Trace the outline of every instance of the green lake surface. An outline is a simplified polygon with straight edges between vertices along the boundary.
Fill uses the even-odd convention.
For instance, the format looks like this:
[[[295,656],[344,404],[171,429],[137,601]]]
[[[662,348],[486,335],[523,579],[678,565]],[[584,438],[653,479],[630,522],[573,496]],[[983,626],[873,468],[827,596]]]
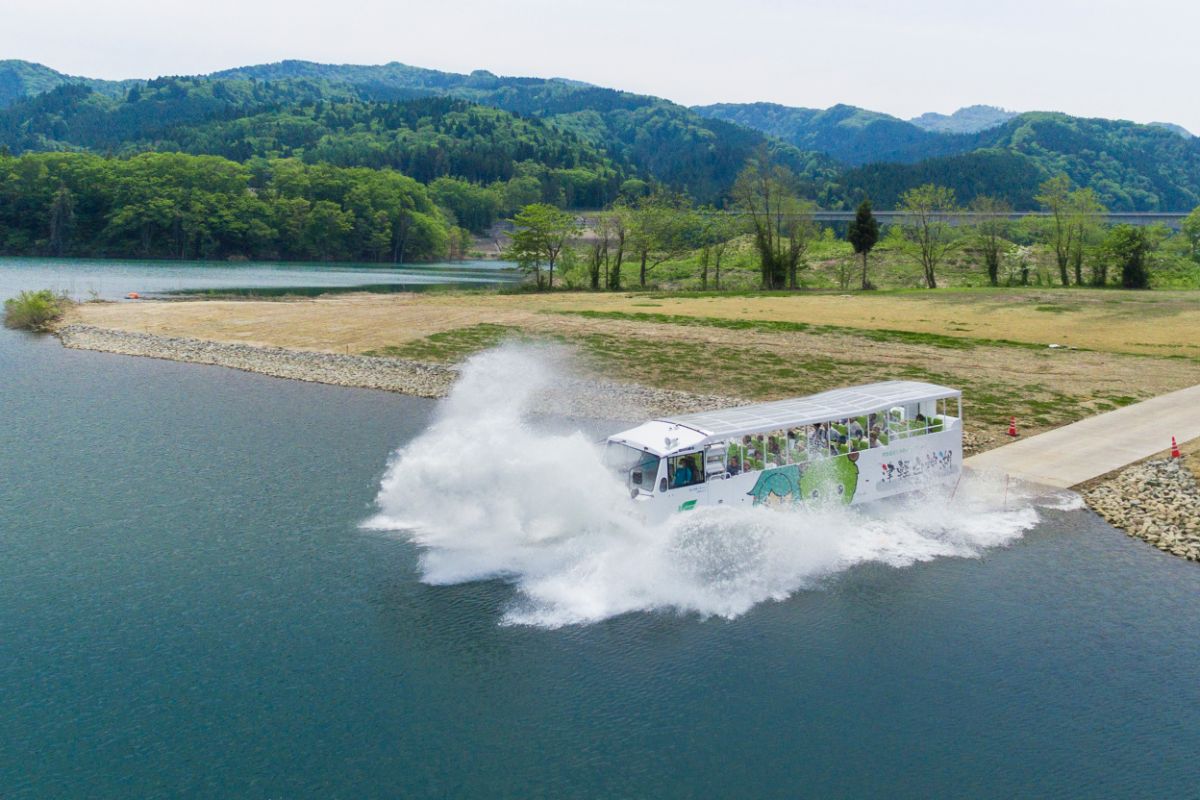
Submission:
[[[391,453],[426,430],[440,404],[381,392],[291,382],[219,368],[63,349],[53,337],[0,331],[0,798],[244,797],[248,798],[501,797],[659,798],[938,797],[1172,798],[1197,796],[1200,780],[1200,568],[1127,538],[1089,512],[1038,508],[1039,521],[1017,540],[972,558],[939,558],[901,568],[865,562],[730,619],[660,610],[625,613],[600,622],[549,628],[505,622],[518,590],[506,576],[442,585],[422,581],[421,551],[407,537],[364,530]],[[0,261],[0,297],[45,285],[108,294],[249,286],[262,279],[262,269],[190,266],[67,264]],[[290,287],[324,285],[312,269],[280,267],[275,276]]]

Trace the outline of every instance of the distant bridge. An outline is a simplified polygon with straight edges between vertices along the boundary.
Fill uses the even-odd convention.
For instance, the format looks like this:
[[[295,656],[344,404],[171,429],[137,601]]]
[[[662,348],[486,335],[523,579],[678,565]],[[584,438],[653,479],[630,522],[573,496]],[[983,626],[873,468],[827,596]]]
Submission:
[[[1110,212],[1101,216],[1107,223],[1143,226],[1155,224],[1161,224],[1178,231],[1189,212]],[[812,220],[821,223],[844,223],[855,219],[855,210],[816,210],[811,213]],[[933,215],[938,219],[945,221],[952,225],[971,225],[987,215],[970,211],[959,211]],[[906,212],[894,210],[873,210],[873,215],[881,224],[894,224],[902,221]],[[1006,216],[1014,221],[1029,217],[1050,218],[1052,213],[1044,211],[1012,212]],[[594,227],[598,221],[597,212],[582,212],[578,218],[586,227]],[[722,212],[741,216],[746,213],[741,211]]]
[[[1182,220],[1188,216],[1188,212],[1109,212],[1103,216],[1106,222],[1113,224],[1119,223],[1143,226],[1154,224],[1162,224],[1177,231],[1181,226]],[[856,213],[852,210],[842,211],[819,210],[812,213],[813,219],[818,222],[848,222],[854,219]],[[986,215],[968,211],[934,215],[938,218],[955,225],[970,225]],[[901,222],[906,213],[902,211],[883,211],[873,210],[873,214],[882,224]],[[1010,220],[1017,220],[1028,217],[1051,217],[1052,213],[1043,211],[1033,212],[1013,212],[1007,215]]]

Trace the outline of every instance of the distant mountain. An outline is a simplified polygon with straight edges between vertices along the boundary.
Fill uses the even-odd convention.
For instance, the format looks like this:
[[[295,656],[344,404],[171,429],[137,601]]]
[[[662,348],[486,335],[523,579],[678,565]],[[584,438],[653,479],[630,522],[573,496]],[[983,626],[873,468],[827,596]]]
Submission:
[[[764,148],[809,180],[813,193],[837,170],[828,159],[804,153],[749,128],[707,118],[665,100],[555,79],[504,78],[482,70],[464,76],[396,64],[359,67],[291,61],[229,70],[206,76],[160,78],[132,85],[117,97],[67,80],[49,91],[17,100],[0,113],[0,144],[12,151],[80,149],[116,153],[163,150],[222,155],[234,159],[288,156],[346,166],[393,167],[426,181],[445,175],[487,182],[523,175],[539,175],[548,200],[590,206],[612,201],[622,180],[636,178],[686,192],[700,202],[721,202],[750,155]],[[459,104],[453,107],[429,106],[428,100],[441,97]]]
[[[1149,125],[1167,130],[1188,139],[1193,138],[1193,134],[1182,126],[1176,124],[1163,122],[1151,122]]]
[[[1017,112],[1008,111],[994,106],[982,105],[974,105],[962,108],[949,115],[933,112],[929,112],[908,121],[924,130],[937,133],[965,134],[974,133],[999,126],[1018,115]]]
[[[824,110],[783,106],[772,103],[759,102],[747,104],[715,104],[692,109],[703,116],[754,128],[804,150],[823,153],[844,164],[855,165],[877,162],[912,162],[938,155],[947,155],[972,149],[971,141],[929,132],[896,117],[847,105],[837,105]]]
[[[304,61],[284,61],[217,72],[205,79],[243,78],[264,81],[307,79],[348,88],[367,101],[387,102],[433,95],[454,97],[529,117],[536,117],[595,146],[634,177],[658,181],[675,190],[685,191],[701,202],[719,202],[727,195],[738,172],[753,153],[764,148],[803,176],[811,187],[826,181],[836,168],[826,158],[778,141],[756,129],[709,118],[670,101],[559,78],[505,77],[480,69],[467,74],[441,72],[394,62],[377,66],[327,65]]]
[[[122,93],[138,81],[111,81],[71,76],[56,71],[43,65],[19,60],[0,60],[0,109],[7,107],[17,100],[42,94],[63,85],[83,85],[99,93],[115,96]]]
[[[802,191],[826,207],[851,207],[867,195],[883,208],[893,205],[905,189],[930,181],[952,186],[963,203],[982,193],[1006,198],[1018,209],[1031,208],[1040,181],[1064,172],[1078,185],[1091,187],[1114,210],[1189,210],[1200,203],[1200,140],[1174,126],[1079,118],[1053,113],[1017,114],[981,105],[948,116],[928,114],[911,121],[843,104],[820,110],[766,103],[709,105],[690,109],[666,100],[557,78],[503,77],[481,69],[464,75],[394,63],[369,66],[290,61],[241,67],[208,75],[119,82],[74,78],[33,63],[0,61],[0,145],[12,151],[83,150],[124,155],[150,150],[222,155],[238,161],[284,157],[340,166],[393,167],[426,182],[452,175],[481,183],[537,178],[544,199],[578,208],[608,202],[625,183],[634,192],[656,183],[688,194],[699,203],[723,203],[746,161],[764,150],[802,176]]]
[[[840,193],[850,205],[867,195],[883,208],[894,204],[904,190],[931,181],[953,187],[963,203],[983,193],[1004,198],[1018,208],[1030,208],[1038,183],[1055,174],[1065,173],[1078,185],[1092,187],[1108,207],[1118,210],[1189,210],[1200,203],[1200,139],[1180,136],[1174,130],[1124,121],[1079,118],[1060,113],[1032,112],[1015,115],[999,125],[972,133],[935,133],[891,116],[840,105],[823,111],[765,103],[712,105],[696,109],[699,113],[752,127],[806,150],[823,153],[851,168],[839,178]]]

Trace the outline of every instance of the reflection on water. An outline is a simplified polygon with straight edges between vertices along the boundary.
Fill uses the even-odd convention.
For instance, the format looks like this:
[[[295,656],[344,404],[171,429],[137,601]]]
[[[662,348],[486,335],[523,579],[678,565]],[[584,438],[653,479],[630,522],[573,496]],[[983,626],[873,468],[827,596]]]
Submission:
[[[419,291],[432,286],[461,287],[513,282],[521,278],[507,262],[475,261],[414,265],[319,265],[280,263],[256,263],[232,264],[201,262],[45,259],[0,258],[0,297],[7,297],[21,290],[49,288],[85,300],[92,296],[102,299],[118,299],[133,291],[145,295],[218,291],[222,294],[318,294],[324,291]]]

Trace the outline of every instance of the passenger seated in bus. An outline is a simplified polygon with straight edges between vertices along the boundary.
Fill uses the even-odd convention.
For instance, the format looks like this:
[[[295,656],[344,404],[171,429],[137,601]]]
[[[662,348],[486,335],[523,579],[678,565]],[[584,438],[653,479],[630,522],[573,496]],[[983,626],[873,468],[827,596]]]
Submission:
[[[862,426],[858,420],[854,419],[849,422],[848,427],[848,434],[851,439],[862,439],[865,433]]]
[[[756,446],[756,441],[749,434],[743,437],[742,442],[748,456],[753,457],[760,455]]]
[[[819,451],[827,447],[829,442],[828,435],[828,430],[824,423],[813,426],[813,432],[810,438],[810,442],[815,451]]]
[[[879,428],[877,427],[871,430],[869,436],[869,448],[875,448],[880,446],[879,437]]]
[[[735,476],[741,473],[741,465],[739,457],[736,454],[729,457],[726,473],[730,476]]]
[[[787,445],[790,463],[801,463],[805,461],[807,457],[807,438],[803,429],[799,428],[795,428],[788,431]]]
[[[696,475],[694,463],[692,458],[688,457],[681,460],[679,467],[676,468],[674,478],[673,488],[685,487],[696,482]]]

